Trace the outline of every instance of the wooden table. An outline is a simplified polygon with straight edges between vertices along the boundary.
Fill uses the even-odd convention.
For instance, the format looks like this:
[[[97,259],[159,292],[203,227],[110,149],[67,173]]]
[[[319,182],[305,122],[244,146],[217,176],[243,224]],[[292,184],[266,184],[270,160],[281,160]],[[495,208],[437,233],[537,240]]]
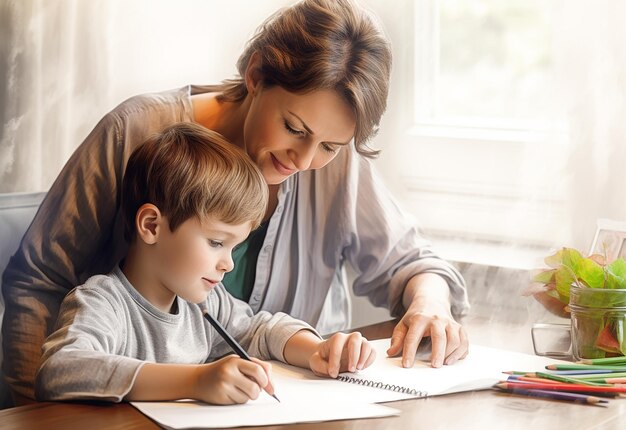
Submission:
[[[387,404],[402,411],[398,417],[338,421],[310,424],[256,427],[260,429],[326,429],[330,430],[359,429],[474,429],[487,430],[501,428],[508,430],[603,429],[623,429],[626,425],[626,399],[612,401],[608,407],[589,406],[556,401],[513,396],[488,390],[476,392],[462,393],[423,399],[415,399],[389,403]],[[94,430],[105,429],[159,429],[160,427],[128,404],[53,403],[45,402],[0,411],[0,429]],[[528,327],[502,324],[487,320],[473,319],[467,325],[473,343],[531,352]],[[389,337],[395,323],[390,321],[362,328],[361,332],[370,339]]]

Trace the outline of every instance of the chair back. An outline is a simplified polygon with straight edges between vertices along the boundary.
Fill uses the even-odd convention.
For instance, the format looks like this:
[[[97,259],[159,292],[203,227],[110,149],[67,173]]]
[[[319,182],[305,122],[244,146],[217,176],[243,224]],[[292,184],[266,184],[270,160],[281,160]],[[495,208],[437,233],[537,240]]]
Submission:
[[[44,191],[36,193],[20,193],[0,194],[0,275],[4,272],[10,258],[16,251],[24,234],[31,223],[45,195]],[[6,384],[1,368],[3,356],[2,348],[0,348],[0,410],[14,405],[9,388]],[[5,307],[2,295],[0,295],[0,328],[1,325]],[[0,346],[2,339],[2,335],[0,331]],[[0,277],[0,289],[2,280]]]

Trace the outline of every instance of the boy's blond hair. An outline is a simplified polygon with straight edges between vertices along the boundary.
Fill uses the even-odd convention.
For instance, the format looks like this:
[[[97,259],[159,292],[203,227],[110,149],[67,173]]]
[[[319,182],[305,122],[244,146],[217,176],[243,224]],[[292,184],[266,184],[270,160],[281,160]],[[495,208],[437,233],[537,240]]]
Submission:
[[[140,145],[131,155],[127,164],[122,187],[122,204],[125,224],[124,237],[131,242],[135,235],[135,215],[140,206],[147,203],[154,204],[168,218],[170,230],[173,231],[185,221],[195,216],[202,220],[210,217],[229,224],[241,224],[249,220],[253,229],[257,228],[265,215],[268,199],[268,188],[262,174],[248,155],[219,134],[194,123],[179,123],[169,127]]]

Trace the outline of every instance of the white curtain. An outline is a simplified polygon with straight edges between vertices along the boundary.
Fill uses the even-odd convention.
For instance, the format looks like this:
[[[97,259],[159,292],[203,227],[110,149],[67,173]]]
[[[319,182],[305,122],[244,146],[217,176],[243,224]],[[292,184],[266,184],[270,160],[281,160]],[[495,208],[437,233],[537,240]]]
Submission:
[[[236,61],[246,41],[263,19],[282,6],[291,3],[287,0],[265,0],[261,2],[202,0],[0,0],[0,193],[40,191],[47,190],[67,159],[102,116],[116,105],[132,95],[175,88],[191,83],[198,84],[216,83],[234,75]]]
[[[106,37],[110,23],[110,12],[112,5],[105,1],[96,2],[27,0],[3,2],[0,7],[1,20],[0,39],[3,54],[0,59],[0,69],[4,77],[0,83],[2,98],[0,114],[2,133],[0,144],[0,192],[46,190],[76,144],[77,132],[84,132],[108,101],[101,98],[108,93],[106,86],[110,78],[108,67],[109,42]]]
[[[567,212],[570,218],[562,221],[569,223],[572,242],[586,251],[593,233],[597,217],[626,221],[626,128],[626,2],[602,0],[592,2],[584,0],[562,1],[557,13],[558,21],[555,43],[561,96],[568,113],[571,145],[568,153],[562,155],[567,158],[566,169],[561,173],[567,182]]]

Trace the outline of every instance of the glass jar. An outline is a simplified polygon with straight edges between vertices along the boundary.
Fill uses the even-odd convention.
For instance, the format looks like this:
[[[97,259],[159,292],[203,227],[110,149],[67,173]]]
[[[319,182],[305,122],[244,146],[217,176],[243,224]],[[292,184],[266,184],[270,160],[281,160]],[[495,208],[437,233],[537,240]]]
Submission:
[[[626,289],[605,289],[582,287],[573,285],[570,289],[569,307],[571,311],[572,352],[576,360],[584,359],[599,358],[626,355]]]

